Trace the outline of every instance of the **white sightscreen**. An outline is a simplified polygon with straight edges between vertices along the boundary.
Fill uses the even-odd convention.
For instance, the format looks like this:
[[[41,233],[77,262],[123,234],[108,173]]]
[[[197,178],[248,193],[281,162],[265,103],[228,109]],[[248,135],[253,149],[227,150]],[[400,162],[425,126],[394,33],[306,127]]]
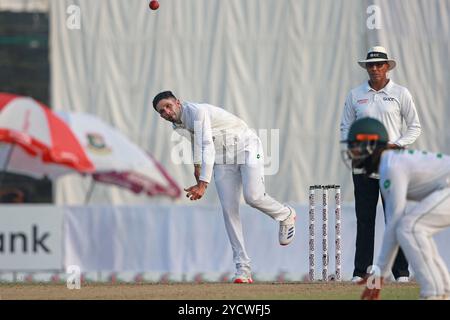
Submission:
[[[159,118],[151,106],[152,97],[161,90],[170,89],[182,99],[215,104],[235,113],[256,129],[279,129],[279,171],[267,177],[267,192],[281,201],[306,202],[309,184],[343,184],[343,200],[354,200],[350,173],[340,159],[339,124],[345,98],[349,90],[366,79],[367,74],[355,61],[365,57],[368,47],[379,44],[385,46],[391,57],[397,60],[397,68],[390,73],[392,79],[410,90],[417,105],[423,131],[414,147],[450,153],[450,131],[447,126],[450,115],[449,91],[450,75],[450,0],[381,0],[377,1],[337,0],[161,0],[159,11],[149,11],[147,0],[50,0],[51,30],[52,106],[58,110],[92,112],[116,127],[162,162],[182,188],[194,183],[191,166],[175,164],[171,159],[172,135],[171,126]],[[77,177],[60,179],[57,190],[57,202],[62,203],[81,203],[90,181]],[[152,201],[144,197],[134,197],[129,193],[113,187],[97,186],[92,201],[116,203]],[[380,29],[369,29],[366,22],[373,22],[373,12],[367,8],[374,4],[381,20],[376,22]],[[202,203],[217,203],[217,197],[212,186]],[[75,28],[77,11],[68,7],[74,4],[79,7],[79,29]]]

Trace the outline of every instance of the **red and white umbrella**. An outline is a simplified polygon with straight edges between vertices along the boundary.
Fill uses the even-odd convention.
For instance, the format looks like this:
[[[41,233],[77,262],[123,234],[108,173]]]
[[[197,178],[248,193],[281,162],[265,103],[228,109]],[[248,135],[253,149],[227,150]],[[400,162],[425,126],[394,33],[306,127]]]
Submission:
[[[116,185],[136,193],[143,193],[149,196],[155,196],[159,195],[177,198],[181,195],[181,189],[162,166],[155,159],[132,142],[121,133],[98,118],[88,114],[60,112],[54,113],[42,104],[30,98],[8,94],[0,93],[0,170],[28,175],[38,178],[46,177],[54,179],[64,174],[76,172],[92,174],[93,181]],[[90,196],[91,189],[87,196],[87,200]]]
[[[96,116],[84,113],[56,112],[69,126],[77,137],[84,149],[86,153],[97,168],[92,176],[94,181],[120,186],[136,193],[141,193],[151,196],[168,196],[172,198],[178,198],[181,194],[181,189],[159,162],[153,157],[131,141],[123,134],[118,130],[109,125]]]
[[[2,170],[25,174],[40,178],[46,176],[53,178],[68,172],[92,173],[96,169],[72,131],[62,120],[43,104],[31,98],[7,93],[0,93],[0,142],[7,145],[8,149],[6,159],[3,164]],[[3,153],[6,150],[3,145]]]

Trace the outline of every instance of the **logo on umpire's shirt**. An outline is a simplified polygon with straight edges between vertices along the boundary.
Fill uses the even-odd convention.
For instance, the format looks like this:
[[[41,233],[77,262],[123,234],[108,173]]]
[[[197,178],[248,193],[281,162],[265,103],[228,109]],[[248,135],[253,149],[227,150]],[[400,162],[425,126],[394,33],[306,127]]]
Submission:
[[[101,134],[95,133],[87,133],[88,146],[87,147],[89,150],[98,154],[107,154],[111,153],[111,148],[107,146],[104,138]]]
[[[383,101],[394,101],[395,99],[391,97],[383,97]]]
[[[391,182],[388,178],[387,180],[385,180],[383,185],[385,189],[387,189],[391,186]]]
[[[361,104],[366,104],[368,101],[368,99],[360,99],[356,101],[358,102],[356,103]]]

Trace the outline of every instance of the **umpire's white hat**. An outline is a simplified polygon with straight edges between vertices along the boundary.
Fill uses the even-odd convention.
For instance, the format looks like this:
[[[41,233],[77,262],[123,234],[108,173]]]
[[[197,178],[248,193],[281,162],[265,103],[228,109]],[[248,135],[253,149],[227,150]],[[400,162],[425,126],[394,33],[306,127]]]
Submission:
[[[388,58],[387,52],[385,48],[381,46],[375,46],[371,48],[370,48],[367,54],[367,56],[365,60],[359,60],[358,63],[361,67],[365,69],[366,67],[366,63],[375,62],[387,62],[389,65],[389,70],[391,70],[395,68],[396,64],[395,60],[391,59]]]

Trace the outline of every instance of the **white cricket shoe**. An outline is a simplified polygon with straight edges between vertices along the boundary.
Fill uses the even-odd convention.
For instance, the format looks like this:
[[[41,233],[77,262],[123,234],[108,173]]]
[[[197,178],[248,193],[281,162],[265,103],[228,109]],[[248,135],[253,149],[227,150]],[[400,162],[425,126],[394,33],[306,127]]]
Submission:
[[[363,278],[359,276],[353,276],[353,279],[352,277],[351,282],[356,284],[361,281],[363,280]]]
[[[279,235],[279,241],[280,245],[286,245],[290,244],[293,240],[295,235],[295,227],[296,213],[294,209],[290,207],[289,208],[291,212],[289,216],[285,220],[281,221],[280,220]]]
[[[397,278],[396,281],[398,283],[409,283],[409,277],[405,276],[401,276]]]
[[[251,276],[251,272],[249,270],[243,269],[238,269],[234,277],[233,278],[233,283],[249,283],[249,284],[253,283],[253,280]]]

